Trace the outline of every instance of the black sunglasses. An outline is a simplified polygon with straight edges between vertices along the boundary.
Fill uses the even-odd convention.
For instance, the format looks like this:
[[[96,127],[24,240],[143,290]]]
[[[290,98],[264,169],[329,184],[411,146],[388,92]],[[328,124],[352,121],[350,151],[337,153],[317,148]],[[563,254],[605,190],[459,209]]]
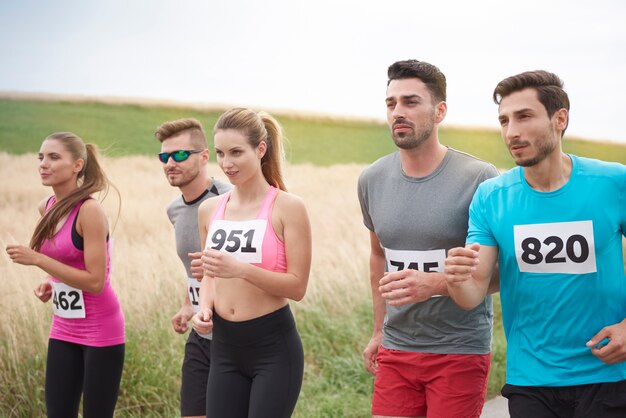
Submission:
[[[187,160],[191,154],[199,153],[204,150],[178,150],[170,153],[163,152],[158,154],[159,160],[164,164],[166,164],[171,156],[175,162],[181,162]]]

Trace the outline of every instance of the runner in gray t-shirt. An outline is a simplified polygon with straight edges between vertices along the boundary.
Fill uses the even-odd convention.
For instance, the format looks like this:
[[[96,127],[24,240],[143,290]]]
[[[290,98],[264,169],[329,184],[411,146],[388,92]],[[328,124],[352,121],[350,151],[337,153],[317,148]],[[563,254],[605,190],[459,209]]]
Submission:
[[[210,178],[207,168],[209,153],[206,138],[201,123],[194,119],[180,119],[162,124],[155,132],[155,136],[161,143],[161,151],[159,155],[167,179],[171,185],[179,188],[182,195],[171,202],[167,209],[167,213],[175,231],[177,253],[185,268],[187,276],[186,290],[182,308],[172,317],[172,326],[177,333],[183,334],[189,329],[188,322],[198,308],[198,291],[203,274],[200,260],[202,245],[200,241],[198,225],[198,208],[203,201],[211,197],[219,195],[231,189],[232,185]],[[211,334],[200,335],[192,329],[185,346],[185,355],[182,368],[181,401],[181,417],[206,416],[206,390],[210,366],[210,350]]]
[[[388,122],[398,151],[381,158],[365,170],[359,178],[358,193],[365,225],[371,232],[370,272],[374,309],[374,333],[363,354],[367,369],[375,375],[372,414],[376,416],[438,416],[479,417],[484,401],[490,361],[492,318],[491,298],[487,298],[480,306],[469,312],[458,307],[448,296],[443,271],[447,250],[464,244],[468,226],[468,208],[475,190],[481,182],[499,174],[494,166],[467,154],[443,146],[438,140],[438,124],[443,121],[447,108],[445,101],[446,77],[435,67],[427,63],[412,60],[398,62],[390,66],[386,101]]]

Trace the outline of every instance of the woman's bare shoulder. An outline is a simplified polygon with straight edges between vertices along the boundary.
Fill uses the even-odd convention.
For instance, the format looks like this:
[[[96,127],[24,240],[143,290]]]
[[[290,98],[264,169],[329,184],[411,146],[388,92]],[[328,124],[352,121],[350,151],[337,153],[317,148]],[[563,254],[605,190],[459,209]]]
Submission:
[[[306,209],[304,201],[300,196],[284,191],[280,191],[277,196],[275,202],[275,206],[280,210],[285,213],[289,213],[294,211],[299,212],[306,212]]]

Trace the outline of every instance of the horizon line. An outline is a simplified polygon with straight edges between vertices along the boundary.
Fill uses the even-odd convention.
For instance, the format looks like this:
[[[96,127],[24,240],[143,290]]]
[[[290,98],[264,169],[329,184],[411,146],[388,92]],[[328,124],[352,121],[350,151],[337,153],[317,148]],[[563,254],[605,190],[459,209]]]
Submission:
[[[15,100],[29,100],[45,102],[62,101],[68,101],[74,103],[99,103],[118,106],[127,105],[136,105],[150,107],[168,107],[213,112],[222,112],[234,107],[245,107],[255,110],[256,106],[237,104],[200,102],[196,101],[183,101],[175,99],[156,98],[129,96],[93,95],[9,90],[0,90],[0,99]],[[309,110],[300,110],[268,107],[263,110],[274,115],[280,115],[292,118],[316,121],[321,121],[325,120],[354,123],[368,123],[382,125],[387,123],[385,119],[367,116],[348,115]],[[565,140],[572,140],[626,146],[626,141],[575,136],[568,136]],[[445,125],[440,128],[445,129],[459,129],[475,131],[484,131],[492,133],[499,133],[499,129],[477,125]]]

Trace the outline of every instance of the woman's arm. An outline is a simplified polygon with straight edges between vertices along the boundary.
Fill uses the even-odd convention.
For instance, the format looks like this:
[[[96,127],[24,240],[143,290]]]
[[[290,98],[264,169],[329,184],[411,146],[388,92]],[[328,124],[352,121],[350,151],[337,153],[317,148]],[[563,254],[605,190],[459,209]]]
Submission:
[[[214,304],[214,277],[208,276],[206,270],[201,281],[199,293],[199,310],[192,318],[192,326],[199,334],[207,334],[211,332],[213,327],[212,318],[212,312]],[[206,200],[202,202],[198,210],[198,221],[201,249],[205,246],[210,219],[219,199],[215,197]]]
[[[40,216],[43,216],[45,213],[47,203],[51,198],[51,196],[40,201],[38,205],[38,210],[40,214]]]
[[[198,210],[198,223],[201,247],[201,251],[204,250],[208,233],[210,219],[216,207],[220,197],[215,197],[206,200],[201,204]],[[205,308],[213,309],[214,303],[214,277],[207,274],[206,269],[201,282],[199,294],[199,307],[201,312]]]
[[[35,265],[64,283],[75,288],[93,293],[99,293],[103,289],[106,275],[106,238],[108,231],[108,223],[103,210],[97,200],[89,199],[83,203],[78,215],[77,229],[84,239],[84,250],[85,270],[75,268],[62,263],[45,255],[26,248],[22,248],[24,258],[20,264]]]

